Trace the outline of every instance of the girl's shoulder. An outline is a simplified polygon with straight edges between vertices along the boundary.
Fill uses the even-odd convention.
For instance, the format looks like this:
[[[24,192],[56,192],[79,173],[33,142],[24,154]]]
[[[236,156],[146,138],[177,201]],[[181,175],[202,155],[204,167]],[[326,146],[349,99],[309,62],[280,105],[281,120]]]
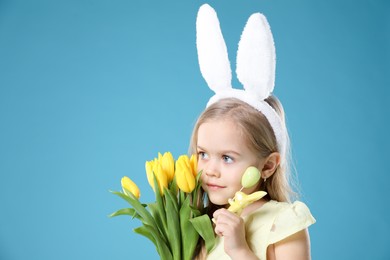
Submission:
[[[312,217],[309,209],[307,205],[300,201],[296,201],[292,203],[286,202],[279,202],[274,200],[270,200],[265,203],[260,207],[256,209],[249,215],[251,218],[255,218],[262,217],[262,218],[269,217],[273,218],[276,217],[291,217],[290,215]]]
[[[267,238],[269,244],[275,243],[291,235],[308,227],[316,222],[309,209],[305,203],[298,201],[291,203],[283,202],[279,202],[271,200],[264,204],[264,205],[251,213],[245,220],[248,227],[253,230],[262,230],[264,236],[264,232],[268,233]]]

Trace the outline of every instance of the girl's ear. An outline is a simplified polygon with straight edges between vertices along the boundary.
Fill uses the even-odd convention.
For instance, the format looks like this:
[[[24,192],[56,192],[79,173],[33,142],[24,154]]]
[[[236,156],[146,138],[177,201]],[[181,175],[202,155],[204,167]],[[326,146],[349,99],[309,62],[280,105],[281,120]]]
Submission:
[[[274,174],[276,170],[280,163],[280,154],[277,152],[273,152],[275,153],[271,153],[265,160],[261,171],[261,177],[264,178],[268,178],[273,174]]]

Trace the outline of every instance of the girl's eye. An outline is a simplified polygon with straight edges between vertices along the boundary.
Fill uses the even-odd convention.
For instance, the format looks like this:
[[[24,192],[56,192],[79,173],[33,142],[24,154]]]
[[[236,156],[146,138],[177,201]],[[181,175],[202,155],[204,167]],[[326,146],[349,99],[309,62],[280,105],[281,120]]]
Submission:
[[[234,162],[233,158],[227,155],[223,155],[223,157],[222,157],[224,162],[227,163],[233,163]]]
[[[208,159],[208,157],[207,153],[200,151],[202,152],[198,152],[199,158],[199,159],[204,160],[204,159]]]

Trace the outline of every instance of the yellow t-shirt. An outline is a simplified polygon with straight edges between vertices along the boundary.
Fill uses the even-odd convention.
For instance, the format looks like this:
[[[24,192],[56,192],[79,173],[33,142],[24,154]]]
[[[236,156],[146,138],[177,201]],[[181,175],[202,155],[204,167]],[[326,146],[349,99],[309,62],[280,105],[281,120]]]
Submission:
[[[271,200],[258,209],[243,218],[245,223],[246,237],[248,244],[251,249],[260,260],[266,260],[266,254],[268,246],[282,240],[291,235],[308,227],[316,221],[311,214],[309,209],[304,203],[297,201],[291,204],[286,202],[279,202]],[[224,251],[223,237],[217,237],[215,248],[210,253],[207,257],[208,260],[216,259],[221,260],[230,258]]]

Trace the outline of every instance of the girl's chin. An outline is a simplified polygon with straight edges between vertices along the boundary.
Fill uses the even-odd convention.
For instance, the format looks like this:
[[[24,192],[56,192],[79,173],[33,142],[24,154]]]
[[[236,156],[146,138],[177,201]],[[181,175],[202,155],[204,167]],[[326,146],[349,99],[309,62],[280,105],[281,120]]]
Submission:
[[[228,199],[224,198],[220,198],[212,196],[210,196],[209,199],[214,205],[222,206],[228,204]]]

